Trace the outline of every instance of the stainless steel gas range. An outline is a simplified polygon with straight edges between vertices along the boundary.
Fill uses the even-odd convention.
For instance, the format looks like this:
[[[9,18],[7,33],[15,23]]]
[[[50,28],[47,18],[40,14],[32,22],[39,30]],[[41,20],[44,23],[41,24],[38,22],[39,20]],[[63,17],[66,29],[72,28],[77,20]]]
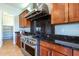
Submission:
[[[24,55],[27,55],[28,52],[28,55],[32,56],[36,56],[37,54],[37,40],[30,35],[26,36],[27,35],[21,35],[21,48],[24,53]]]

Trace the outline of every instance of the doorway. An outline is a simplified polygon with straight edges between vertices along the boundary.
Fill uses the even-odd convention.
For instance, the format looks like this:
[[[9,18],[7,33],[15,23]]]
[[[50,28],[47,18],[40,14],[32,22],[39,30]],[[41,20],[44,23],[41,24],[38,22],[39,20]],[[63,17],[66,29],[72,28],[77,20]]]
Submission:
[[[13,26],[3,26],[3,46],[5,42],[9,41],[13,42]]]

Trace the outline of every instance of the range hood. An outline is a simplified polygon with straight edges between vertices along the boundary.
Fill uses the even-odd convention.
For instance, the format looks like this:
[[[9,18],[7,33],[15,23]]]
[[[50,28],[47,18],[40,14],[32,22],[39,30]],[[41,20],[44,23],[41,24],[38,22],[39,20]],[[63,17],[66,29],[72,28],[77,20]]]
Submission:
[[[40,5],[36,6],[40,8],[35,8],[24,17],[26,18],[32,21],[32,20],[36,20],[43,17],[47,17],[49,14],[48,6],[46,4],[42,4],[39,6]]]

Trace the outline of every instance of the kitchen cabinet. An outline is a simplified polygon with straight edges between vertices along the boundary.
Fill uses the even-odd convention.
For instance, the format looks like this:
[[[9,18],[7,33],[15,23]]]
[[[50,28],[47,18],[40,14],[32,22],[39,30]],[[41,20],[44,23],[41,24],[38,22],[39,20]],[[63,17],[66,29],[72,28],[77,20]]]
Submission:
[[[79,50],[73,50],[73,56],[79,56]]]
[[[75,22],[79,21],[79,3],[69,3],[69,22]]]
[[[21,47],[20,35],[19,31],[17,34],[16,32],[16,45],[19,47]]]
[[[27,25],[25,26],[30,27],[31,25],[31,21],[27,19]]]
[[[40,56],[50,56],[51,51],[49,51],[51,50],[46,47],[40,46]]]
[[[47,42],[43,41],[40,41],[40,55],[43,56],[72,56],[72,49],[59,45],[58,45],[54,43]]]
[[[54,3],[53,5],[52,3],[52,7],[51,20],[51,24],[61,24],[66,23],[79,22],[79,3]]]
[[[59,45],[55,44],[55,46],[54,50],[65,55],[71,56],[72,54],[72,49]]]
[[[40,46],[40,56],[50,56],[51,52],[49,48],[50,48],[50,44],[48,44],[48,42],[41,41]]]
[[[52,4],[52,9],[51,20],[51,24],[59,24],[63,23],[68,22],[68,4],[66,3],[56,3]]]
[[[27,11],[23,11],[19,16],[19,23],[20,27],[24,28],[25,27],[30,27],[31,22],[30,24],[30,20],[26,19],[25,16],[25,14],[26,16],[28,12]]]

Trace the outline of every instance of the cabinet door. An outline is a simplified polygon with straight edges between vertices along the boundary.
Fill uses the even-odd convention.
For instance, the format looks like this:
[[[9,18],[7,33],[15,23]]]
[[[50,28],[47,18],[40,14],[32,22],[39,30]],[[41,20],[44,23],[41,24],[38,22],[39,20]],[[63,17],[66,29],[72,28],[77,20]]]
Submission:
[[[79,21],[79,3],[69,3],[69,22],[75,22]]]
[[[19,15],[19,26],[22,27],[23,27],[23,24],[22,15]]]
[[[20,27],[27,27],[28,26],[28,22],[26,18],[25,17],[26,13],[27,15],[27,11],[24,11],[21,15],[20,13],[19,19],[20,25],[19,23]]]
[[[24,17],[27,13],[24,11],[22,14],[22,25],[23,23],[22,27],[26,27],[27,25],[27,21],[25,17]]]
[[[26,20],[27,24],[26,27],[30,27],[31,25],[31,21],[27,19]]]
[[[21,47],[20,36],[17,35],[16,38],[16,45],[19,47]]]
[[[40,47],[40,56],[50,56],[50,50],[48,48],[41,46]]]
[[[52,3],[52,8],[51,21],[52,24],[58,24],[68,22],[68,4],[60,3],[54,3],[53,5]]]
[[[72,56],[72,49],[62,46],[58,45],[55,44],[54,50],[60,53],[68,56]]]
[[[27,27],[27,22],[26,18],[23,18],[23,27]]]
[[[73,50],[73,56],[79,56],[79,50]]]
[[[51,56],[66,56],[58,52],[54,51],[53,50]]]

